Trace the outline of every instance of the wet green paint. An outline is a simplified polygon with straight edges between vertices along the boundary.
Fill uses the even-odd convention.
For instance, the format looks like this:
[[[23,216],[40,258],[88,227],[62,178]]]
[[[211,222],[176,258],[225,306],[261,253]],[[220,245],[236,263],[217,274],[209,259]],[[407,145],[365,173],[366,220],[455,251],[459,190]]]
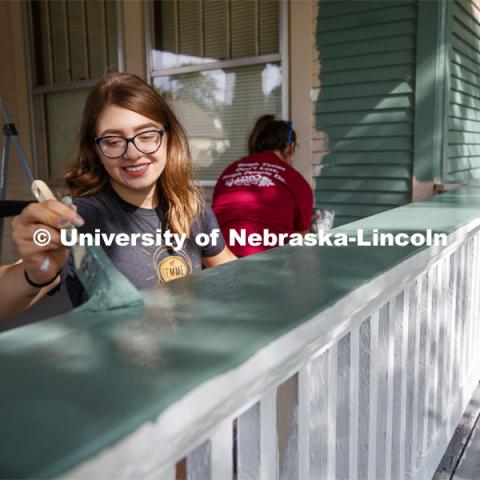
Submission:
[[[100,451],[158,415],[197,385],[242,363],[257,351],[325,309],[347,294],[423,249],[421,248],[352,248],[284,247],[196,274],[164,286],[142,292],[146,306],[102,312],[77,311],[52,319],[0,334],[0,476],[18,478],[47,477],[56,476]],[[480,188],[447,193],[429,201],[408,205],[344,227],[341,231],[352,231],[356,228],[378,228],[388,231],[423,231],[427,228],[450,233],[480,216]]]

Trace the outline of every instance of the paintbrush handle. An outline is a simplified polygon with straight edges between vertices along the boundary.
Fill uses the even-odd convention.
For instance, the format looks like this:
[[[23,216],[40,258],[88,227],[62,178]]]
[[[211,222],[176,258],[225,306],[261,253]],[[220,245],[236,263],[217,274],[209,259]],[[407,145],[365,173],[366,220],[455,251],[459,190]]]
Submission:
[[[42,202],[48,200],[58,200],[45,182],[41,180],[34,180],[31,185],[31,189],[34,195],[39,202]],[[64,197],[66,198],[61,201],[68,206],[71,207],[71,200],[69,197]],[[74,229],[75,227],[71,221],[65,228]],[[65,199],[70,199],[70,203],[66,203]]]
[[[39,202],[50,200],[57,200],[55,196],[48,186],[44,181],[40,180],[36,180],[32,182],[31,188],[34,195]],[[72,248],[74,258],[75,266],[79,267],[83,258],[85,254],[85,248],[77,245],[74,245]],[[71,222],[65,228],[69,229],[71,230],[76,228]],[[64,200],[63,203],[67,204]]]
[[[34,180],[31,185],[31,188],[34,195],[39,202],[49,200],[56,200],[56,197],[44,181],[40,180]]]

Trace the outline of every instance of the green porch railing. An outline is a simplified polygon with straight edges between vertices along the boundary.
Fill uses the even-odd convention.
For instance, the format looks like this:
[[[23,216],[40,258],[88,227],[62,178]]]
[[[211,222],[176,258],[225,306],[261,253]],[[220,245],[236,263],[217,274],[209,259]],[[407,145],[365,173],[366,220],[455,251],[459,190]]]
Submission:
[[[432,475],[479,378],[480,329],[478,324],[480,189],[459,190],[377,215],[343,227],[341,232],[354,233],[357,228],[423,233],[427,228],[448,234],[448,247],[284,247],[188,277],[164,287],[145,291],[146,309],[120,309],[101,314],[75,312],[0,334],[0,476],[17,478],[64,476],[70,478],[175,478],[175,463],[186,457],[187,478],[233,478],[234,451],[238,478],[426,478]]]

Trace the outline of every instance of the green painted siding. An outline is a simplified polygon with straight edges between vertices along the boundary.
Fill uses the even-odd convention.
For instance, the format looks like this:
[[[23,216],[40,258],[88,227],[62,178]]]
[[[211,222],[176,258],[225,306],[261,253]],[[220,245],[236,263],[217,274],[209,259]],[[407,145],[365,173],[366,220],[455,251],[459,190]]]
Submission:
[[[467,183],[478,182],[480,178],[480,22],[480,2],[472,2],[463,0],[453,2],[453,17],[451,21],[450,62],[450,86],[448,136],[448,180]]]
[[[417,1],[378,1],[320,0],[316,36],[320,60],[320,93],[315,110],[316,130],[328,134],[327,155],[323,157],[321,173],[316,179],[316,207],[335,209],[337,226],[408,203],[411,199],[411,180],[413,156],[415,67],[416,53]]]

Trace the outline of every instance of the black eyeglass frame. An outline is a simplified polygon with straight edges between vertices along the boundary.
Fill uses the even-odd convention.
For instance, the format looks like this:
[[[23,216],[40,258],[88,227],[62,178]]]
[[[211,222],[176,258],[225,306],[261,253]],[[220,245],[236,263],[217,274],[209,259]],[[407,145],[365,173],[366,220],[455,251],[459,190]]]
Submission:
[[[113,159],[117,159],[123,156],[126,152],[128,148],[128,144],[131,142],[134,146],[140,153],[147,154],[151,154],[157,152],[160,148],[162,144],[163,138],[165,134],[165,129],[153,129],[141,132],[131,137],[124,137],[117,135],[107,135],[100,137],[94,137],[95,144],[106,158]],[[158,147],[151,151],[143,151],[136,145],[135,140],[138,136],[154,132],[160,134],[160,141]],[[119,138],[125,141],[125,148],[121,154],[113,157],[105,154],[101,146],[102,140],[109,138]]]

